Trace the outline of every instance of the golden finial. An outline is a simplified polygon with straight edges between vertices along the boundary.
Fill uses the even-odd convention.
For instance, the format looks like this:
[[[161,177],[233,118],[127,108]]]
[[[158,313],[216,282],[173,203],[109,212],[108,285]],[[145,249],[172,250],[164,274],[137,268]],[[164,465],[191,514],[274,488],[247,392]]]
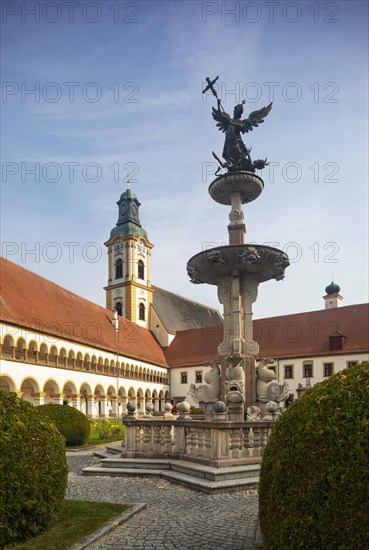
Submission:
[[[128,170],[127,177],[127,189],[130,190],[131,186],[131,174]]]

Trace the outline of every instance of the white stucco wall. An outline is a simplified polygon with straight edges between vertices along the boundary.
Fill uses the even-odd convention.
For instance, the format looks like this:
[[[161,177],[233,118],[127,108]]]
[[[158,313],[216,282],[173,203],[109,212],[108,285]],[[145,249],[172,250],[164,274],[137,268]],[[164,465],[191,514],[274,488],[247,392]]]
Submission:
[[[203,365],[196,365],[198,366],[184,367],[176,367],[170,369],[171,383],[171,392],[172,398],[176,402],[181,401],[185,399],[193,406],[198,406],[198,404],[192,401],[191,397],[189,396],[189,392],[191,384],[195,384],[197,386],[204,383],[204,376],[205,372],[210,371],[210,367],[206,367]],[[202,382],[197,384],[196,379],[196,371],[201,371],[203,376],[202,377]],[[187,383],[181,383],[181,373],[187,372]]]
[[[65,367],[61,358],[58,367],[54,365],[49,356],[49,365],[35,362],[31,356],[25,361],[21,358],[14,360],[4,353],[0,363],[0,386],[23,395],[27,400],[36,402],[31,396],[31,394],[45,393],[45,386],[50,380],[54,389],[53,393],[62,395],[58,400],[63,402],[63,394],[66,385],[75,394],[79,397],[83,388],[90,395],[110,396],[119,394],[123,397],[128,397],[129,392],[135,396],[139,394],[165,398],[169,391],[169,384],[160,383],[147,380],[127,378],[121,376],[91,372],[86,370]],[[84,359],[88,354],[90,361],[93,356],[105,366],[116,366],[117,360],[120,367],[142,374],[146,371],[147,376],[159,376],[168,379],[168,372],[166,368],[157,366],[141,361],[74,342],[43,334],[24,328],[1,324],[0,329],[2,344],[6,336],[11,336],[15,346],[20,339],[24,340],[26,350],[32,342],[36,350],[40,350],[41,345],[46,345],[48,354],[54,348],[58,356],[63,349],[67,356],[72,350],[76,358],[80,352]],[[28,379],[33,390],[22,392],[22,383]]]
[[[275,363],[277,379],[281,382],[287,382],[290,388],[295,391],[295,396],[297,396],[296,390],[299,384],[306,385],[306,379],[304,376],[304,368],[303,366],[305,362],[313,362],[313,375],[310,379],[311,386],[326,379],[324,375],[324,363],[333,363],[333,374],[334,374],[348,367],[348,362],[358,361],[356,362],[369,361],[369,353],[353,354],[348,353],[347,355],[330,355],[315,357],[294,358],[290,359],[280,359]],[[293,365],[293,378],[285,378],[285,365]]]
[[[304,362],[313,362],[313,377],[310,378],[311,386],[326,379],[324,376],[324,363],[333,363],[333,374],[347,368],[348,362],[355,361],[359,363],[363,361],[369,361],[369,353],[365,353],[357,354],[353,353],[345,355],[328,355],[324,356],[286,359],[282,359],[276,360],[274,365],[270,365],[276,368],[276,376],[279,382],[287,382],[289,386],[294,392],[295,398],[297,398],[297,389],[300,382],[305,388],[306,380],[303,376],[303,366]],[[191,384],[196,384],[195,377],[196,371],[202,370],[204,373],[210,369],[201,364],[197,366],[172,367],[170,371],[171,379],[171,392],[172,398],[176,401],[180,401],[184,398],[189,401],[191,405],[195,405],[190,398],[188,394]],[[293,365],[294,376],[293,379],[284,377],[285,365]],[[181,372],[187,372],[187,383],[181,383]]]
[[[168,333],[162,322],[159,317],[155,311],[153,307],[151,307],[151,325],[150,329],[157,339],[162,347],[167,347],[171,344],[175,337],[175,334]]]

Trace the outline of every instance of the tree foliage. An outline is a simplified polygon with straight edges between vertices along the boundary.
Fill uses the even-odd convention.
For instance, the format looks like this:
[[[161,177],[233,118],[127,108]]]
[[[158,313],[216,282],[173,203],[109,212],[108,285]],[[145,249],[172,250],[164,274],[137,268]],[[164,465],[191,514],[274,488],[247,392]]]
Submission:
[[[349,549],[367,548],[369,543],[369,362],[349,368],[316,385],[288,409],[277,422],[265,450],[261,470],[259,491],[260,503],[260,520],[265,550],[282,550],[305,548],[310,550]]]
[[[65,444],[68,446],[79,446],[84,444],[88,439],[90,432],[90,424],[86,416],[75,408],[65,405],[51,404],[48,404],[37,407],[38,413],[44,417],[50,419],[55,425],[59,431],[65,438]]]
[[[0,391],[0,519],[0,546],[32,537],[49,526],[59,510],[65,493],[67,481],[67,469],[64,440],[53,424],[39,415],[35,407],[19,398],[14,394]]]

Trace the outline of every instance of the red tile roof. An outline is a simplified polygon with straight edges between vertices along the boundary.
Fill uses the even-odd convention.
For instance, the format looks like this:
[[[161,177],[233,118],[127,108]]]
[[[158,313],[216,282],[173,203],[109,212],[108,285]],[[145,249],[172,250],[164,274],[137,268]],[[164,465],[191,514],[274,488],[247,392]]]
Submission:
[[[211,359],[219,362],[219,357],[217,351],[218,344],[222,341],[223,333],[223,324],[210,327],[206,327],[202,329],[192,329],[178,332],[169,347],[164,349],[165,355],[168,363],[171,367],[182,366],[201,365],[207,360]]]
[[[82,298],[8,260],[0,258],[1,282],[0,314],[3,321],[22,326],[95,347],[161,366],[187,366],[203,364],[207,359],[220,360],[216,349],[223,336],[223,325],[218,325],[181,331],[178,332],[170,347],[162,349],[150,331],[119,317],[119,332],[115,333],[111,323],[112,312]],[[254,338],[260,345],[260,357],[286,358],[291,357],[306,357],[319,355],[369,352],[369,304],[355,305],[262,319],[254,321]],[[329,351],[329,337],[338,331],[344,336],[342,351]]]
[[[260,348],[259,357],[288,358],[306,357],[365,352],[369,352],[369,304],[360,304],[335,308],[261,319],[254,321],[254,338],[259,344]],[[223,337],[223,326],[208,327],[178,332],[170,347],[164,350],[169,366],[188,366],[201,364],[208,359],[219,360],[217,348]],[[329,351],[329,337],[337,333],[338,330],[345,337],[342,350]]]
[[[85,344],[114,353],[118,352],[124,356],[166,367],[167,363],[161,347],[150,331],[119,317],[119,331],[116,333],[111,323],[112,312],[104,308],[86,300],[8,260],[0,257],[1,290],[0,315],[2,321],[27,327],[63,338]]]

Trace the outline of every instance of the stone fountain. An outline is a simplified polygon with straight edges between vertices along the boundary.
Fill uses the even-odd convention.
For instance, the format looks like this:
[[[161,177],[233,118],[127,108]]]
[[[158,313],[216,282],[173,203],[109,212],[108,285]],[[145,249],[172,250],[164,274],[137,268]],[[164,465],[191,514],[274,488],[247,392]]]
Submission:
[[[190,417],[190,405],[185,401],[180,404],[178,417],[171,414],[171,405],[167,402],[163,419],[153,418],[149,403],[145,415],[137,415],[136,403],[127,403],[128,416],[123,420],[126,427],[126,439],[122,447],[108,450],[99,466],[90,466],[83,470],[86,475],[157,475],[205,492],[219,491],[257,486],[258,470],[264,449],[276,419],[280,413],[278,404],[289,396],[289,388],[278,383],[273,370],[268,368],[273,359],[262,359],[257,367],[255,360],[259,351],[258,344],[253,338],[252,305],[256,301],[259,284],[272,279],[281,280],[289,263],[288,257],[283,251],[267,246],[247,243],[243,206],[259,197],[264,188],[263,180],[254,172],[267,164],[266,159],[251,161],[250,152],[241,139],[241,135],[260,125],[271,110],[272,104],[250,114],[247,119],[242,119],[243,105],[236,105],[232,119],[224,110],[214,87],[215,80],[207,79],[209,89],[217,99],[217,108],[213,108],[213,117],[219,129],[226,133],[222,159],[213,152],[220,165],[226,172],[216,177],[209,187],[209,195],[218,203],[230,206],[228,230],[230,244],[202,251],[189,260],[187,270],[191,281],[196,284],[210,284],[217,287],[219,300],[224,310],[224,338],[218,348],[221,365],[209,360],[204,364],[209,368],[204,376],[205,384],[198,386],[192,385],[190,390],[192,398],[203,406],[205,420],[195,420]],[[112,458],[109,454],[114,451],[120,456]]]

